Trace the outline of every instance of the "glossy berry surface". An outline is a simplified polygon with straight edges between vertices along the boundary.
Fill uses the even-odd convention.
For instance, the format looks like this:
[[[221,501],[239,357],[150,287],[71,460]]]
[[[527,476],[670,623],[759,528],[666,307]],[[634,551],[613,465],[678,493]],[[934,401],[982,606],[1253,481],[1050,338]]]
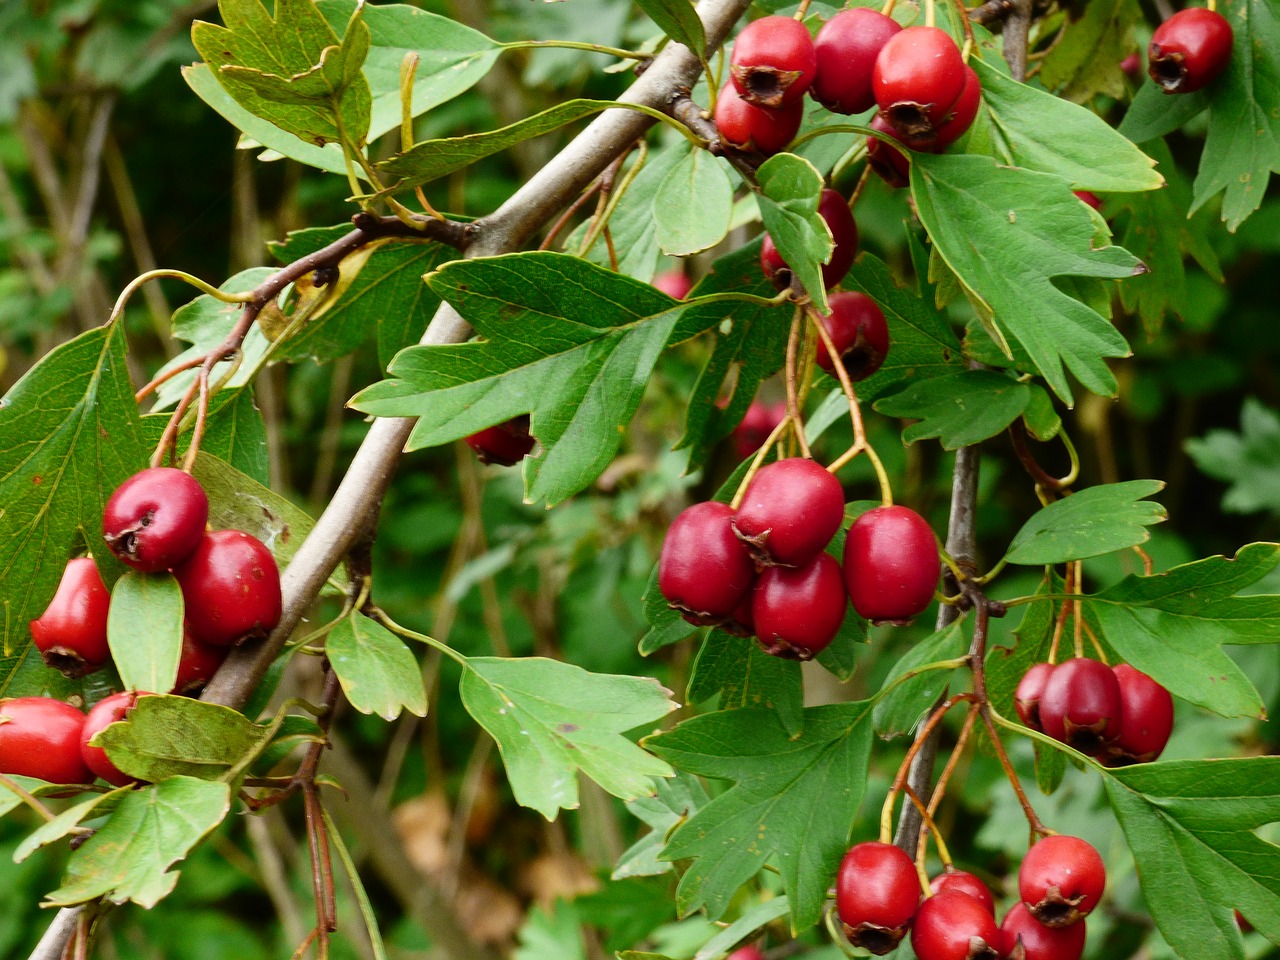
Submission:
[[[1174,716],[1174,707],[1171,695],[1163,686],[1146,674],[1127,664],[1121,664],[1112,668],[1120,689],[1120,719],[1119,728],[1107,752],[1108,760],[1120,763],[1147,762],[1157,759],[1167,743],[1172,731]]]
[[[532,451],[535,441],[530,435],[530,420],[528,415],[522,415],[465,437],[465,441],[482,463],[509,466],[515,465]]]
[[[910,163],[904,151],[893,146],[876,137],[869,137],[867,139],[867,156],[869,167],[879,175],[884,182],[895,189],[905,187],[910,181]],[[898,143],[903,143],[902,138],[887,120],[882,113],[877,113],[872,119],[869,125],[872,129],[886,135]]]
[[[840,481],[814,461],[802,458],[789,458],[762,466],[748,484],[733,522],[734,531],[748,546],[758,562],[765,565],[803,566],[809,563],[823,551],[841,525],[844,512],[844,496]]]
[[[1043,730],[1040,718],[1040,702],[1046,684],[1056,666],[1046,663],[1037,663],[1030,668],[1019,683],[1015,691],[1015,706],[1019,717],[1026,727],[1036,730]]]
[[[182,695],[193,695],[199,692],[213,676],[226,658],[228,651],[226,647],[209,645],[195,640],[189,628],[185,628],[176,678],[172,693]]]
[[[771,404],[767,404],[757,399],[752,402],[738,426],[734,428],[732,435],[736,455],[739,460],[745,459],[759,449],[786,415],[786,401],[781,401]]]
[[[207,534],[191,558],[173,571],[182,589],[188,626],[194,639],[203,643],[220,646],[232,646],[249,637],[264,637],[280,620],[282,605],[279,571],[274,558],[266,546],[250,534],[236,530],[224,530]]]
[[[829,297],[830,313],[820,319],[838,354],[851,381],[858,382],[872,375],[880,368],[889,350],[889,330],[883,313],[872,297],[860,292],[838,292]],[[834,363],[825,343],[818,341],[816,360],[821,368],[834,375]]]
[[[790,17],[776,15],[763,17],[748,24],[736,38],[730,60],[730,72],[734,88],[743,99],[754,106],[773,109],[799,102],[812,83],[817,70],[817,64],[814,42],[803,23]]]
[[[1031,914],[1024,903],[1019,902],[1013,905],[1003,919],[1000,929],[1000,955],[1007,960],[1081,960],[1086,940],[1086,924],[1078,923],[1065,927],[1051,928],[1039,923]]]
[[[883,955],[893,950],[905,935],[919,904],[920,884],[911,858],[897,846],[878,842],[863,842],[852,847],[843,858],[836,879],[836,901],[838,914],[850,942],[877,955]]]
[[[1085,658],[1075,658],[1057,665],[1045,683],[1039,703],[1039,716],[1044,733],[1089,755],[1099,754],[1119,730],[1121,704],[1119,683],[1110,668],[1098,661]]]
[[[850,599],[859,615],[875,623],[906,624],[929,606],[940,576],[940,563],[933,531],[923,517],[908,508],[900,506],[882,506],[866,512],[853,523],[846,539],[843,556],[843,570]]]
[[[800,568],[771,567],[761,572],[752,593],[752,618],[755,635],[766,652],[789,659],[808,660],[827,647],[835,636],[844,618],[847,602],[839,563],[827,553],[819,553],[815,559]]]
[[[753,943],[740,947],[727,955],[726,960],[765,960],[764,953],[759,944]]]
[[[984,882],[972,873],[952,868],[949,868],[931,881],[931,891],[936,894],[946,891],[957,892],[967,895],[978,901],[986,909],[994,915],[994,899],[989,889]]]
[[[124,691],[110,695],[97,703],[89,711],[84,722],[80,740],[81,757],[91,773],[116,786],[123,786],[138,782],[135,778],[120,771],[110,759],[103,747],[90,745],[90,741],[95,735],[111,724],[125,719],[140,697],[148,694],[130,691]]]
[[[966,83],[965,65],[959,50],[950,35],[937,27],[911,26],[897,33],[886,42],[876,60],[873,72],[873,89],[876,102],[890,123],[909,144],[933,136],[960,96]]]
[[[1196,92],[1206,86],[1222,73],[1231,57],[1234,30],[1220,13],[1199,7],[1188,7],[1174,14],[1154,31],[1148,50],[1148,72],[1152,79],[1167,94]]]
[[[1106,875],[1103,861],[1093,846],[1081,838],[1065,835],[1054,835],[1042,839],[1029,850],[1019,870],[1019,895],[1036,920],[1048,926],[1062,927],[1074,924],[1092,911],[1099,901],[1105,888]]]
[[[838,192],[829,188],[822,191],[817,211],[824,220],[831,232],[834,244],[830,260],[821,267],[824,285],[828,288],[836,286],[847,274],[857,254],[859,239],[855,221],[844,197]],[[766,234],[761,249],[761,269],[777,289],[784,289],[791,284],[791,270],[778,251],[772,237]]]
[[[31,777],[54,783],[80,784],[92,782],[93,776],[82,760],[80,749],[80,736],[86,718],[80,710],[64,702],[44,697],[25,697],[0,701],[0,773]]]
[[[1095,194],[1089,191],[1077,190],[1072,192],[1081,201],[1095,210],[1102,210],[1103,201]]]
[[[969,128],[976,118],[981,104],[981,83],[975,71],[966,64],[964,68],[965,82],[960,94],[943,119],[936,127],[934,141],[928,149],[934,152],[940,151],[958,140]]]
[[[877,56],[885,43],[902,29],[896,21],[878,11],[867,8],[854,8],[840,11],[823,25],[815,39],[817,73],[810,90],[811,96],[829,110],[843,114],[861,113],[876,105],[872,86],[872,75]]]
[[[723,87],[717,100],[714,120],[721,137],[726,143],[740,150],[755,150],[767,156],[782,152],[796,136],[803,118],[803,101],[799,100],[774,111],[754,106],[741,98],[731,82]]]
[[[653,277],[651,285],[662,292],[676,299],[684,299],[692,289],[693,284],[683,269],[678,268],[660,272]]]
[[[688,622],[701,625],[718,623],[731,616],[752,587],[755,573],[751,557],[746,546],[735,535],[732,528],[733,511],[726,503],[708,501],[690,506],[679,514],[668,529],[661,551],[658,570],[659,589],[670,605],[679,611]]]
[[[998,960],[999,931],[992,913],[976,899],[961,892],[951,891],[929,896],[920,906],[912,923],[911,944],[919,960]]]
[[[103,517],[103,536],[109,549],[125,564],[144,572],[156,572],[174,567],[191,555],[204,535],[208,516],[208,500],[203,488],[192,476],[176,468],[159,467],[145,469],[135,474],[118,487],[107,502]]]
[[[78,677],[97,669],[110,659],[107,636],[107,623],[110,598],[93,558],[85,557],[69,560],[54,596],[41,616],[30,622],[32,640],[47,665],[71,677]]]

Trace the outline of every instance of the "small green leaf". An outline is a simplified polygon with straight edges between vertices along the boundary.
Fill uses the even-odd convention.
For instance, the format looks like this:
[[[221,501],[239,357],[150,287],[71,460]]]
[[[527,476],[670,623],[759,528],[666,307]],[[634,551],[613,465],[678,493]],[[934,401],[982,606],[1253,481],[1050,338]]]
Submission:
[[[1072,102],[1086,104],[1098,93],[1118,100],[1125,96],[1127,87],[1121,63],[1135,47],[1134,24],[1143,15],[1137,0],[1093,0],[1085,6],[1081,16],[1068,18],[1062,38],[1050,47],[1043,61],[1039,77],[1046,87]]]
[[[903,430],[903,442],[910,444],[918,440],[938,438],[944,449],[951,450],[974,444],[1000,433],[1024,412],[1030,401],[1030,386],[994,371],[966,371],[920,381],[895,394],[879,399],[874,406],[877,411],[888,416],[920,421]]]
[[[1135,95],[1117,130],[1119,134],[1135,143],[1147,143],[1162,137],[1184,126],[1205,110],[1209,103],[1209,90],[1177,95],[1168,95],[1154,82],[1145,80]]]
[[[689,817],[709,801],[706,791],[696,777],[676,770],[674,777],[656,778],[651,782],[656,794],[651,797],[639,797],[626,803],[628,811],[652,829],[624,852],[611,876],[615,880],[639,876],[655,876],[673,871],[672,864],[657,858],[668,835],[675,826]]]
[[[830,260],[834,247],[831,231],[817,211],[824,183],[822,176],[810,162],[794,155],[783,153],[770,158],[756,171],[760,191],[757,198],[765,228],[773,240],[781,257],[800,280],[821,314],[829,312],[820,266]]]
[[[1241,413],[1241,431],[1213,430],[1201,438],[1188,439],[1184,444],[1187,452],[1203,472],[1229,485],[1222,499],[1222,510],[1235,513],[1251,513],[1265,510],[1280,515],[1280,486],[1274,482],[1280,468],[1280,414],[1262,405],[1255,397],[1245,397]]]
[[[389,721],[399,716],[402,708],[417,716],[425,716],[428,708],[427,697],[418,662],[405,644],[377,621],[357,613],[344,619],[328,634],[325,649],[333,669],[338,676],[347,699],[360,713],[375,714]]]
[[[657,230],[657,243],[663,252],[672,256],[686,256],[706,250],[723,240],[729,229],[733,205],[733,186],[720,159],[701,149],[691,148],[673,170],[664,178],[654,198],[653,215]]]
[[[644,616],[651,629],[641,638],[638,647],[639,653],[646,657],[667,646],[677,643],[696,632],[699,628],[687,622],[667,601],[658,588],[658,568],[655,564],[642,598]]]
[[[117,581],[112,591],[108,620],[108,638],[112,657],[125,689],[153,693],[166,693],[174,688],[183,640],[184,602],[182,592],[174,576],[168,572],[148,574],[131,569]]]
[[[697,56],[704,57],[706,50],[706,39],[703,24],[690,0],[637,0],[639,6],[668,36],[687,47]]]
[[[1164,520],[1168,516],[1161,505],[1143,500],[1164,489],[1164,482],[1152,480],[1136,480],[1091,487],[1050,504],[1033,515],[1013,538],[1005,558],[1012,563],[1030,565],[1052,564],[1101,555],[1146,542],[1150,538],[1146,527]]]
[[[799,663],[771,656],[764,652],[754,638],[735,637],[721,630],[710,630],[705,638],[694,662],[689,684],[688,698],[691,703],[700,703],[718,695],[719,710],[730,710],[753,706],[774,710],[790,735],[798,734],[803,728],[803,686]]]
[[[44,823],[26,837],[14,850],[13,859],[15,863],[21,863],[39,849],[63,838],[73,831],[99,807],[106,801],[108,810],[120,799],[122,793],[129,790],[132,786],[126,786],[106,793],[92,794],[89,798],[62,811],[51,820]],[[100,811],[99,815],[108,811]]]
[[[876,703],[873,715],[876,732],[885,738],[907,734],[912,731],[921,718],[947,690],[954,670],[930,670],[904,681]],[[885,678],[882,688],[887,688],[901,678],[925,665],[962,656],[970,645],[965,635],[966,620],[959,620],[916,644],[898,661]]]

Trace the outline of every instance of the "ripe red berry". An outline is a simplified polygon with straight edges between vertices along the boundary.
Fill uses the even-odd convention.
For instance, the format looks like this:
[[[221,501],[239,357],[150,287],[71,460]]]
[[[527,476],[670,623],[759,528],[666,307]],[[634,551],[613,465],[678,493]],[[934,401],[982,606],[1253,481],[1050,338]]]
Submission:
[[[235,529],[207,533],[191,557],[173,571],[182,589],[188,628],[196,641],[217,646],[233,646],[247,638],[265,636],[279,621],[282,610],[280,578],[275,559],[265,545],[250,534]]]
[[[521,415],[505,422],[485,429],[466,437],[465,442],[473,449],[481,463],[508,466],[514,465],[528,455],[533,448],[535,441],[529,434],[530,420],[529,415]]]
[[[45,697],[24,697],[0,701],[0,773],[31,777],[59,784],[86,784],[92,782],[93,776],[84,763],[80,751],[80,735],[86,718],[79,709],[64,702]]]
[[[944,872],[931,880],[931,889],[934,894],[950,891],[962,893],[975,899],[994,915],[994,899],[989,889],[981,879],[969,872],[949,867]]]
[[[1154,31],[1148,50],[1148,73],[1166,94],[1193,92],[1204,88],[1224,70],[1232,53],[1233,29],[1221,14],[1204,8],[1190,7],[1178,11]]]
[[[808,660],[827,647],[838,631],[844,617],[847,603],[839,563],[827,553],[820,553],[811,562],[798,568],[771,567],[761,572],[752,593],[752,620],[755,633],[766,653],[790,659]]]
[[[1007,912],[1000,928],[1000,955],[1007,960],[1079,960],[1083,953],[1086,937],[1086,924],[1078,923],[1065,927],[1048,927],[1038,922],[1031,914],[1024,903],[1018,902]]]
[[[765,960],[764,953],[758,943],[751,943],[736,949],[727,956],[725,960]]]
[[[965,65],[959,50],[950,35],[937,27],[913,26],[898,32],[886,42],[877,58],[873,72],[873,89],[876,102],[888,120],[908,143],[933,136],[960,96],[966,83]]]
[[[734,87],[744,100],[757,107],[774,109],[799,102],[812,83],[817,69],[814,42],[803,23],[790,17],[774,15],[764,17],[747,25],[736,38],[730,60],[730,71]]]
[[[823,551],[841,525],[844,511],[844,494],[839,480],[814,461],[802,458],[789,458],[762,466],[748,484],[733,522],[734,531],[749,547],[757,562],[764,565],[802,566],[808,564]]]
[[[814,99],[833,112],[848,114],[862,113],[876,104],[872,87],[872,74],[877,56],[886,42],[903,28],[893,19],[869,8],[856,7],[838,12],[818,32],[815,42],[817,72],[810,91]]]
[[[863,842],[852,847],[842,860],[836,879],[836,899],[838,915],[852,944],[879,956],[894,950],[904,936],[916,913],[920,898],[920,883],[911,858],[897,846],[879,842]]]
[[[125,719],[140,697],[150,695],[142,692],[124,691],[106,697],[89,710],[84,722],[80,738],[80,750],[83,761],[92,773],[115,786],[123,786],[138,782],[135,778],[120,771],[110,759],[103,747],[89,745],[92,738],[99,732],[111,724]]]
[[[881,367],[889,348],[889,332],[883,312],[872,298],[862,292],[838,292],[829,297],[830,313],[820,319],[831,339],[851,381],[858,382],[874,374]],[[816,361],[821,368],[834,375],[834,363],[825,344],[820,341],[817,350]]]
[[[737,456],[739,460],[745,459],[759,449],[786,415],[786,401],[780,401],[774,404],[766,404],[758,399],[751,403],[742,420],[734,429],[732,435]]]
[[[1039,716],[1044,732],[1051,737],[1065,743],[1086,754],[1095,755],[1103,751],[1119,730],[1121,707],[1120,689],[1114,673],[1101,662],[1085,658],[1074,658],[1056,666],[1046,681],[1039,702]]]
[[[1120,66],[1121,70],[1135,83],[1139,81],[1142,73],[1142,61],[1138,52],[1134,51],[1129,54],[1121,61]]]
[[[940,563],[933,531],[923,517],[908,508],[900,506],[882,506],[868,511],[855,521],[848,532],[843,553],[843,567],[846,585],[855,610],[864,618],[876,623],[906,624],[929,606],[939,579]]]
[[[1040,702],[1046,682],[1055,669],[1054,664],[1044,663],[1037,663],[1030,668],[1019,683],[1015,691],[1015,706],[1019,717],[1026,726],[1037,731],[1043,731],[1040,715]]]
[[[747,547],[735,535],[732,528],[733,511],[727,504],[709,501],[690,506],[675,518],[666,534],[659,559],[658,578],[659,589],[672,607],[680,611],[686,621],[699,625],[716,624],[732,616],[744,597],[749,596],[754,580],[754,567]]]
[[[656,289],[676,299],[684,299],[692,289],[693,284],[683,269],[677,268],[663,271],[654,276],[651,283]]]
[[[195,640],[189,628],[184,625],[184,633],[178,669],[172,693],[180,695],[193,695],[199,692],[213,676],[226,658],[228,651],[226,647],[208,645]]]
[[[174,468],[147,468],[136,473],[119,486],[107,502],[103,517],[103,536],[109,549],[125,564],[145,572],[155,572],[173,568],[192,554],[204,534],[208,516],[208,500],[203,488],[191,475]]]
[[[33,642],[41,653],[46,664],[70,677],[79,677],[98,669],[110,659],[107,636],[107,623],[110,597],[92,557],[72,558],[66,567],[56,592],[43,614],[29,623]]]
[[[911,931],[911,945],[919,960],[998,960],[999,931],[991,912],[979,901],[961,892],[949,891],[927,897],[916,912]]]
[[[958,140],[969,128],[977,116],[981,103],[981,83],[975,71],[966,64],[964,68],[965,82],[960,94],[936,129],[934,142],[930,148],[931,152],[939,152]]]
[[[1095,194],[1089,191],[1077,190],[1072,192],[1080,200],[1095,210],[1102,210],[1103,201]]]
[[[831,232],[834,244],[830,260],[821,267],[824,286],[828,289],[837,285],[847,274],[857,254],[859,240],[856,224],[845,199],[839,192],[828,188],[822,191],[817,211],[826,223]],[[791,270],[778,251],[772,237],[766,234],[761,249],[761,266],[766,277],[780,290],[791,284]]]
[[[910,168],[909,161],[904,151],[896,148],[875,137],[867,137],[867,157],[869,166],[891,187],[897,189],[908,185],[910,177]],[[872,119],[869,126],[874,130],[892,138],[896,142],[902,144],[902,139],[883,114],[878,112]]]
[[[795,137],[803,119],[804,108],[803,101],[799,100],[775,110],[753,106],[742,98],[730,82],[723,87],[717,99],[714,120],[723,142],[740,150],[755,150],[767,156],[782,152]]]
[[[1086,841],[1075,836],[1056,835],[1043,838],[1029,850],[1019,871],[1019,895],[1035,919],[1046,926],[1063,927],[1076,923],[1090,912],[1098,904],[1105,887],[1105,866],[1097,851]]]
[[[1172,697],[1163,686],[1146,674],[1127,664],[1121,664],[1112,668],[1120,689],[1120,725],[1114,740],[1108,747],[1107,758],[1112,763],[1148,762],[1157,759],[1167,743],[1172,730],[1174,711]]]

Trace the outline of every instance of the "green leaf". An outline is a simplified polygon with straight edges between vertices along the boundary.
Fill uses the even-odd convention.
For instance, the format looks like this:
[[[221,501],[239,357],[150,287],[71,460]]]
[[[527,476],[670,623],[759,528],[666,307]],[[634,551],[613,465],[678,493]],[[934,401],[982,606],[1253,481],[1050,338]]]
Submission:
[[[261,484],[269,483],[269,455],[265,423],[255,400],[253,388],[245,386],[238,389],[219,391],[211,400],[201,452],[223,461]],[[142,420],[150,437],[155,426],[154,443],[158,442],[169,419],[168,413],[145,416]],[[178,450],[180,454],[189,448],[190,433],[184,433],[179,438]]]
[[[725,162],[705,150],[692,147],[661,183],[654,198],[652,215],[657,229],[656,240],[662,251],[670,256],[686,256],[703,251],[719,243],[728,233],[733,207],[733,186],[724,167]]]
[[[779,896],[755,904],[743,912],[743,914],[700,948],[695,955],[694,960],[715,960],[726,955],[737,943],[773,921],[787,914],[791,908],[787,896]]]
[[[706,51],[706,39],[703,24],[690,0],[637,0],[639,6],[670,38],[683,44],[699,57],[704,56]]]
[[[903,682],[876,703],[873,714],[876,733],[885,738],[909,734],[924,714],[928,712],[947,689],[954,671],[942,670],[929,670]],[[892,667],[881,688],[886,689],[901,678],[925,665],[963,656],[970,644],[965,635],[966,620],[959,620],[916,644]]]
[[[671,830],[710,801],[698,778],[677,770],[671,778],[655,778],[652,782],[655,792],[654,796],[637,798],[626,803],[628,811],[650,827],[650,831],[634,843],[621,857],[611,876],[615,880],[639,876],[655,876],[673,871],[672,864],[657,858]]]
[[[149,574],[130,569],[117,581],[112,591],[108,619],[108,638],[112,658],[125,689],[153,693],[168,693],[175,685],[183,638],[184,601],[182,592],[174,576],[168,572]]]
[[[924,439],[938,438],[944,449],[951,450],[974,444],[1000,433],[1024,412],[1030,401],[1031,386],[994,371],[973,370],[920,381],[875,403],[875,409],[884,415],[920,421],[903,430],[903,441],[908,444]]]
[[[281,569],[287,565],[314,526],[314,520],[303,510],[228,464],[202,451],[198,455],[192,473],[205,489],[210,503],[209,522],[213,529],[237,529],[253,535],[269,548]]]
[[[1183,127],[1206,109],[1209,103],[1209,90],[1203,90],[1181,95],[1168,95],[1154,82],[1144,80],[1116,131],[1134,143],[1148,143]]]
[[[1098,94],[1121,100],[1128,89],[1121,63],[1135,47],[1133,24],[1143,16],[1137,0],[1091,0],[1077,19],[1068,19],[1061,39],[1052,45],[1043,61],[1039,77],[1048,89],[1075,103],[1087,103]]]
[[[1255,397],[1246,397],[1242,408],[1240,433],[1224,430],[1213,430],[1201,438],[1188,439],[1184,447],[1201,471],[1229,485],[1222,499],[1222,510],[1235,513],[1250,513],[1264,510],[1280,514],[1280,486],[1274,482],[1280,467],[1280,414],[1262,405]]]
[[[1129,355],[1124,337],[1099,313],[1057,289],[1051,278],[1065,276],[1120,278],[1135,275],[1145,268],[1125,250],[1116,246],[1093,247],[1095,224],[1088,210],[1058,177],[1000,165],[978,156],[917,154],[911,166],[912,191],[921,218],[936,248],[964,285],[987,326],[1008,335],[1024,347],[1040,373],[1064,402],[1073,400],[1064,363],[1088,390],[1103,395],[1114,395],[1117,383],[1105,359]]]
[[[174,777],[154,785],[127,791],[109,820],[73,854],[67,868],[63,886],[46,897],[49,906],[68,906],[105,896],[116,904],[131,901],[150,909],[173,890],[179,875],[170,869],[223,820],[230,809],[230,786],[186,777]]]
[[[340,831],[326,808],[321,805],[320,810],[324,819],[324,824],[329,836],[329,841],[335,849],[345,872],[356,901],[368,938],[373,960],[387,960],[387,954],[375,911],[355,863],[341,835]]]
[[[994,708],[1002,715],[1011,717],[1015,715],[1015,689],[1032,664],[1048,661],[1057,609],[1054,602],[1045,596],[1063,593],[1064,585],[1061,578],[1047,575],[1035,591],[1035,599],[1027,605],[1019,625],[1014,631],[1017,641],[1014,647],[991,646],[988,650],[985,665],[988,694]]]
[[[732,710],[750,706],[764,707],[777,713],[782,724],[791,736],[803,730],[803,686],[799,663],[768,655],[753,638],[735,637],[721,630],[712,629],[706,636],[695,660],[689,681],[688,700],[695,704],[719,696],[719,710]]]
[[[648,656],[664,647],[680,642],[700,629],[684,620],[678,612],[670,606],[658,587],[658,567],[655,563],[642,598],[643,613],[650,628],[638,643],[638,651],[643,656]]]
[[[867,701],[807,708],[802,736],[792,739],[773,711],[756,707],[713,713],[684,721],[672,731],[645,739],[645,745],[678,768],[703,776],[735,783],[675,830],[661,855],[665,860],[693,860],[678,884],[677,903],[683,916],[704,907],[712,920],[721,918],[737,890],[771,860],[779,871],[792,908],[792,929],[799,932],[820,920],[827,889],[846,850],[853,816],[861,801],[865,787],[872,734],[871,707]]]
[[[1144,543],[1149,539],[1148,526],[1166,520],[1167,514],[1162,505],[1143,501],[1164,488],[1163,481],[1137,480],[1091,487],[1049,504],[1031,517],[1015,535],[1006,554],[1008,562],[1027,565],[1053,564],[1096,556]]]
[[[418,662],[405,644],[377,621],[357,613],[342,620],[329,632],[325,645],[326,654],[341,683],[346,699],[361,713],[377,715],[388,721],[395,719],[404,708],[416,716],[425,716],[428,708],[427,697]]]
[[[466,709],[497,742],[516,801],[554,820],[557,810],[578,808],[577,770],[582,772],[608,792],[625,800],[653,793],[650,778],[670,776],[670,768],[621,735],[626,731],[653,724],[676,707],[665,688],[649,678],[594,674],[570,664],[542,658],[509,659],[484,657],[467,659],[461,683],[461,696]]]
[[[834,246],[831,230],[817,211],[824,183],[822,176],[810,162],[794,155],[783,153],[770,158],[756,171],[760,191],[757,198],[764,227],[773,240],[781,257],[804,286],[821,314],[829,312],[820,266],[832,257]]]
[[[108,811],[124,792],[132,788],[128,786],[100,794],[91,794],[89,798],[67,808],[26,836],[13,852],[14,863],[21,863],[39,849],[63,838],[73,831],[99,807],[107,800],[107,811],[99,811],[99,815]]]

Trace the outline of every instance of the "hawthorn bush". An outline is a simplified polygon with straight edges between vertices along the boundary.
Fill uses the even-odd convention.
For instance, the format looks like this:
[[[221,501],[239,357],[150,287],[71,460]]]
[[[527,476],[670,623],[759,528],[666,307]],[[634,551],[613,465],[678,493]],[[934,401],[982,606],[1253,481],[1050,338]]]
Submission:
[[[1280,204],[1266,187],[1280,164],[1280,22],[1267,0],[1227,0],[1162,32],[1157,77],[1191,92],[1165,93],[1144,71],[1151,32],[1175,11],[1130,0],[879,3],[809,42],[842,8],[817,1],[673,0],[387,4],[351,0],[27,2],[0,8],[0,360],[0,593],[5,609],[0,669],[0,952],[13,957],[404,957],[669,960],[846,955],[1250,959],[1280,955],[1280,738],[1265,719],[1280,703],[1280,501],[1274,284]]]

